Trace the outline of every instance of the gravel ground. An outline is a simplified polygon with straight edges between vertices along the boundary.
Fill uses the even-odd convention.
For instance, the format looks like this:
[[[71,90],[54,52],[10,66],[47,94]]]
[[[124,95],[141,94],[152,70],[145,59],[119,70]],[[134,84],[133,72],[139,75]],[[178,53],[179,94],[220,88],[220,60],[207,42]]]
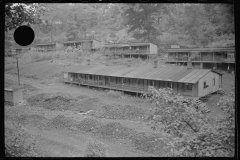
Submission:
[[[148,111],[149,110],[145,109],[132,105],[124,105],[116,104],[113,104],[109,105],[105,105],[101,107],[103,111],[103,113],[98,117],[100,118],[117,119],[137,120],[142,120]]]
[[[78,104],[77,99],[69,95],[61,93],[52,94],[48,93],[42,93],[31,97],[27,99],[27,102],[32,106],[36,106],[51,110],[55,110],[62,111],[71,109],[71,107],[79,105]]]
[[[76,125],[76,121],[75,121],[72,119],[63,115],[59,115],[55,117],[48,122],[46,126],[46,129],[71,129],[71,127],[75,126]]]

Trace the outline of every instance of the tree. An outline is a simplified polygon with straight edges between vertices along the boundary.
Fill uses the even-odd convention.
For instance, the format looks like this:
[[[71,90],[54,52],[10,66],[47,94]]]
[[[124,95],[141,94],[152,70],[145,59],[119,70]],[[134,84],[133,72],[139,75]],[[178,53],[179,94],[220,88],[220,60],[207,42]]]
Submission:
[[[5,31],[7,32],[10,30],[16,29],[16,28],[24,23],[24,22],[30,24],[37,24],[41,22],[41,20],[40,16],[44,10],[44,5],[40,5],[35,3],[7,3],[5,6]]]
[[[69,41],[73,41],[78,39],[78,33],[79,31],[77,27],[77,22],[73,21],[75,20],[70,20],[68,23],[67,27],[66,36]]]
[[[164,5],[160,4],[126,4],[124,14],[123,12],[124,20],[124,24],[127,26],[129,26],[129,28],[128,32],[133,32],[133,34],[134,38],[139,39],[146,40],[151,42],[154,39],[155,35],[159,34],[157,30],[153,25],[156,19],[155,19],[154,15],[160,10],[164,8]]]
[[[177,94],[173,93],[171,89],[161,89],[157,90],[151,86],[148,92],[143,96],[149,97],[153,104],[153,108],[148,119],[149,119],[153,129],[159,129],[164,136],[162,140],[166,143],[171,152],[171,156],[191,156],[195,157],[210,156],[214,156],[225,157],[234,156],[235,146],[235,137],[234,133],[235,127],[235,95],[236,94],[232,93],[221,98],[218,104],[219,107],[223,110],[224,114],[217,121],[205,115],[202,108],[197,105],[192,99],[187,99]]]

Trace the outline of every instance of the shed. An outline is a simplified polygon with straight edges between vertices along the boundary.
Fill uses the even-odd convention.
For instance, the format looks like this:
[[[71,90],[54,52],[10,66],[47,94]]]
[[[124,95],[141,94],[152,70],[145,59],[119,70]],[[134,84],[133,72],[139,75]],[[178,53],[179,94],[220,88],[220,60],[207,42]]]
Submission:
[[[23,100],[23,96],[22,91],[23,87],[21,86],[12,85],[12,86],[5,87],[4,92],[5,94],[4,99],[5,97],[5,102],[7,102],[14,105],[22,101]]]
[[[221,88],[222,84],[222,74],[210,69],[195,69],[191,67],[191,63],[189,63],[188,67],[180,66],[170,66],[162,65],[158,67],[148,66],[133,67],[121,66],[115,66],[93,65],[79,65],[64,71],[64,83],[71,83],[81,85],[93,86],[98,87],[107,88],[125,91],[129,91],[138,93],[142,93],[147,90],[149,86],[153,86],[156,88],[172,88],[174,92],[179,93],[185,96],[199,98],[209,94],[217,91]]]

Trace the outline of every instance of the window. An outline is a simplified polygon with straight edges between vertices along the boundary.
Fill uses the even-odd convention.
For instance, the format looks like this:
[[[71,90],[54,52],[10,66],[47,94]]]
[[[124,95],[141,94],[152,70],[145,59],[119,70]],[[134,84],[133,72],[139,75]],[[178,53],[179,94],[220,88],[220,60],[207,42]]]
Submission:
[[[192,84],[188,84],[187,87],[188,90],[192,90]]]
[[[101,76],[99,76],[99,80],[102,80],[104,78]]]
[[[89,79],[92,79],[93,78],[92,75],[89,75]]]
[[[215,79],[213,79],[213,86],[215,86]]]
[[[204,82],[203,89],[207,88],[209,86],[205,83],[207,82]]]

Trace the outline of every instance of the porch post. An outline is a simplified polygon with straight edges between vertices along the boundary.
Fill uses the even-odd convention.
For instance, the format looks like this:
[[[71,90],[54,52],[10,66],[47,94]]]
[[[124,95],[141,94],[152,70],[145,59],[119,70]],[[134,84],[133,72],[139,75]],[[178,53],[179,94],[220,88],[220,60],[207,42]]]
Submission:
[[[195,84],[192,84],[192,97],[194,97],[194,92]]]
[[[89,75],[87,75],[87,80],[88,90],[89,88]]]
[[[98,87],[99,85],[99,74],[98,76]]]
[[[215,61],[214,56],[214,51],[213,54],[213,61]]]
[[[137,95],[138,97],[139,85],[139,79],[137,79]]]
[[[123,92],[123,76],[122,78],[122,94]]]

